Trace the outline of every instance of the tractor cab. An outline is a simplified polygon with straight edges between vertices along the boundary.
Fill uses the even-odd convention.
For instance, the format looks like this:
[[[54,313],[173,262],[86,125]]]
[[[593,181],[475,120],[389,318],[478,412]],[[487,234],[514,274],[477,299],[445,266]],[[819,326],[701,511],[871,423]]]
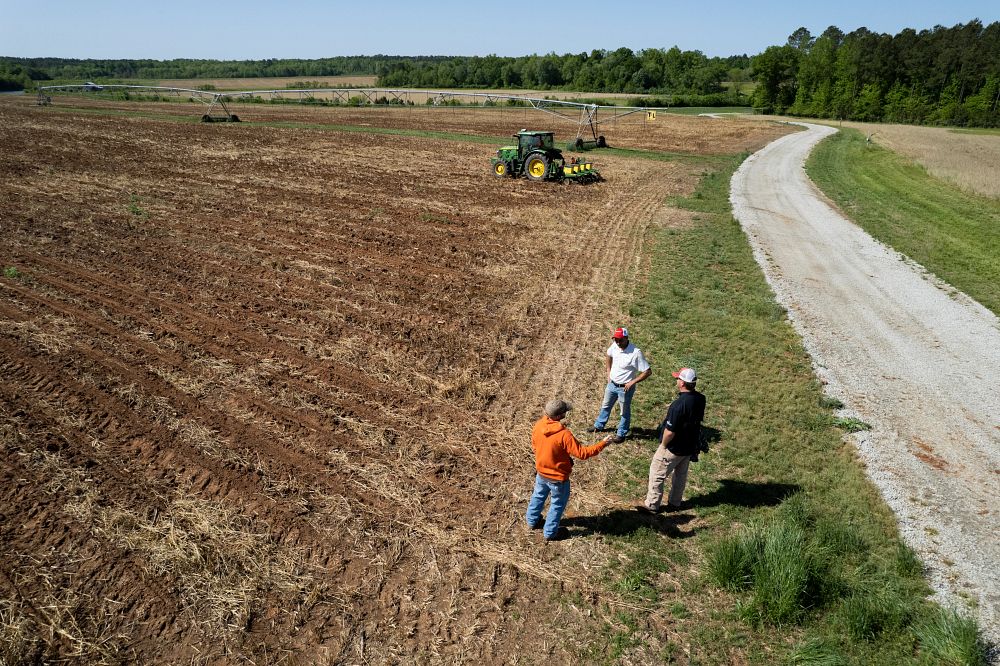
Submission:
[[[554,147],[554,132],[522,130],[513,136],[518,139],[518,154],[521,159],[530,152],[536,150],[540,150],[544,152],[551,151]]]

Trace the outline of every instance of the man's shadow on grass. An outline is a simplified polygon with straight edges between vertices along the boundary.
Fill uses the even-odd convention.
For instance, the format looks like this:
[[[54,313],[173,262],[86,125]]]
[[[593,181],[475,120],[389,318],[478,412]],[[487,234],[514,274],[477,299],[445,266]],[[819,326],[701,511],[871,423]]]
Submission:
[[[582,516],[564,517],[560,524],[568,528],[572,537],[580,537],[595,534],[610,536],[627,536],[645,527],[672,538],[683,539],[693,537],[695,533],[694,529],[682,530],[680,526],[690,522],[695,516],[680,512],[651,515],[642,513],[633,509],[616,509],[604,514],[593,516]]]
[[[598,534],[609,536],[627,536],[644,527],[658,532],[670,538],[685,539],[695,535],[696,529],[685,529],[681,528],[695,518],[689,510],[698,507],[711,507],[725,505],[752,508],[779,505],[785,498],[801,490],[799,485],[773,482],[748,482],[731,479],[721,479],[717,489],[705,494],[692,497],[684,502],[679,510],[662,512],[654,515],[648,514],[632,509],[616,509],[604,514],[593,516],[580,516],[564,517],[560,523],[570,530],[571,536],[576,537]]]
[[[683,504],[683,508],[708,507],[726,505],[750,508],[779,505],[785,498],[801,490],[799,485],[773,482],[747,482],[734,479],[721,479],[717,481],[720,487],[706,494],[693,496]]]

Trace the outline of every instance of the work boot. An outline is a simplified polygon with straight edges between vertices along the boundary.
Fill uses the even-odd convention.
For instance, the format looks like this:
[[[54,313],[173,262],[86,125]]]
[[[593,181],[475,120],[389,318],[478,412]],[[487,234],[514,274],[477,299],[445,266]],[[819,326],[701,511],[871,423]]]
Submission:
[[[544,540],[546,543],[565,540],[569,538],[569,534],[568,530],[564,527],[559,527],[554,535],[550,537],[544,537]]]

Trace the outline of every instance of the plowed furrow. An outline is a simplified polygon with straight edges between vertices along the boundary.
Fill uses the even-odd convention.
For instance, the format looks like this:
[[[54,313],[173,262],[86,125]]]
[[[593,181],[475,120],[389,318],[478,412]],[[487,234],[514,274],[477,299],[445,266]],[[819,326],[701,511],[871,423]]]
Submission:
[[[181,413],[198,417],[224,431],[229,440],[238,441],[247,439],[248,425],[217,411],[208,409],[200,402],[164,383],[148,373],[137,373],[136,368],[167,367],[181,374],[188,370],[178,354],[133,337],[123,337],[117,327],[88,314],[92,309],[85,310],[43,299],[32,290],[16,289],[27,300],[35,300],[38,307],[92,327],[109,339],[108,347],[120,359],[111,369],[112,373],[129,378],[136,383],[157,383],[155,395],[170,396],[170,403]],[[298,441],[308,443],[321,439],[323,451],[333,448],[349,449],[356,445],[355,438],[338,425],[344,419],[370,423],[374,412],[376,421],[370,427],[378,433],[387,427],[403,432],[415,430],[404,419],[404,414],[388,419],[380,413],[387,405],[378,405],[368,409],[362,409],[372,399],[340,394],[343,388],[337,386],[338,404],[333,415],[325,416],[312,412],[282,407],[272,396],[257,397],[244,393],[234,394],[230,399],[237,401],[229,407],[252,411],[264,423],[276,423],[287,438],[294,437]],[[311,400],[328,404],[329,397],[321,386],[315,386],[303,379],[286,377],[278,384],[298,392],[304,402]],[[77,287],[65,281],[56,279],[52,283],[64,289],[75,291]],[[266,440],[268,436],[261,434],[250,439]],[[112,299],[105,299],[104,304],[110,307],[114,304]],[[185,330],[177,328],[178,335],[185,335]],[[301,466],[304,460],[290,461]],[[316,449],[306,449],[314,457]]]
[[[63,603],[79,606],[78,626],[87,627],[87,613],[101,612],[114,621],[104,628],[107,635],[82,637],[93,640],[106,639],[118,633],[130,634],[128,625],[135,622],[136,618],[120,612],[137,604],[155,605],[163,618],[159,633],[169,628],[180,634],[175,623],[183,621],[171,581],[149,573],[141,554],[122,548],[92,533],[88,524],[78,522],[67,512],[68,504],[78,499],[53,490],[46,492],[41,490],[52,485],[51,471],[40,476],[38,467],[23,465],[15,447],[6,446],[8,461],[0,475],[3,480],[5,506],[35,507],[27,522],[9,521],[0,533],[3,542],[18,544],[15,548],[5,548],[5,557],[0,559],[0,581],[6,581],[24,603],[38,628],[53,626],[60,614],[52,612]],[[20,589],[31,589],[41,581],[46,581],[47,593],[41,597],[34,593],[23,594]],[[71,580],[75,601],[65,597],[63,589]],[[140,510],[148,507],[136,502],[135,509]]]
[[[153,336],[168,334],[191,345],[204,350],[216,358],[242,366],[255,365],[264,350],[274,350],[275,341],[269,337],[252,333],[225,320],[206,315],[189,306],[157,297],[148,293],[139,293],[122,287],[93,273],[35,255],[31,259],[49,267],[52,271],[72,275],[72,281],[49,274],[39,275],[37,279],[85,302],[90,300],[92,309],[102,308],[119,316],[126,317],[154,331]],[[281,348],[281,358],[304,377],[313,377],[346,393],[357,405],[370,401],[386,408],[399,408],[407,402],[409,394],[371,378],[360,369],[330,359],[318,362],[290,346]],[[446,416],[457,415],[457,411],[447,403],[439,401],[437,408]],[[309,395],[302,379],[285,377],[284,381],[300,387]],[[170,320],[165,319],[165,312],[174,315]],[[28,295],[27,289],[18,289],[21,294]]]
[[[511,411],[513,422],[531,421],[544,401],[558,393],[594,401],[599,400],[600,384],[603,380],[603,358],[618,305],[627,302],[637,283],[640,268],[635,258],[656,212],[663,204],[666,192],[653,176],[645,176],[642,184],[627,201],[609,203],[608,210],[576,222],[574,248],[559,256],[550,269],[548,284],[573,281],[572,303],[556,294],[553,299],[572,316],[546,319],[546,333],[530,356],[545,362],[525,362],[516,366],[508,384],[520,408],[502,402],[496,407]],[[538,290],[529,300],[537,302],[552,302],[554,295]],[[527,400],[512,387],[526,387],[532,397]],[[594,413],[581,418],[594,418]]]
[[[112,415],[115,422],[128,426],[110,433],[97,430],[87,432],[107,447],[110,465],[91,465],[97,470],[107,468],[133,469],[138,476],[133,482],[140,486],[150,483],[191,488],[199,496],[217,501],[229,501],[249,515],[264,517],[278,530],[278,536],[284,537],[286,527],[309,534],[317,545],[323,541],[306,522],[299,519],[301,508],[294,493],[290,498],[278,497],[268,490],[269,479],[208,456],[179,439],[164,426],[146,419],[115,399],[63,374],[60,394],[64,400],[69,396],[81,403]],[[46,377],[60,370],[37,358],[10,360],[16,349],[0,337],[0,355],[12,386],[37,386],[39,376]],[[342,494],[349,488],[358,488],[349,483],[335,482],[337,476],[332,470],[321,475],[311,471],[312,467],[274,466],[271,473],[278,478],[297,479],[300,489],[306,477],[312,476],[320,488],[331,494]],[[28,397],[22,397],[14,406],[15,411],[29,413],[38,410],[30,396],[37,392],[27,391]],[[60,437],[58,441],[70,444],[79,439],[78,447],[88,447],[84,433],[73,433],[73,437]],[[379,497],[361,495],[356,498],[360,504],[378,507]],[[51,393],[42,393],[35,398],[47,404],[53,401]],[[258,451],[268,454],[267,446],[261,446]]]

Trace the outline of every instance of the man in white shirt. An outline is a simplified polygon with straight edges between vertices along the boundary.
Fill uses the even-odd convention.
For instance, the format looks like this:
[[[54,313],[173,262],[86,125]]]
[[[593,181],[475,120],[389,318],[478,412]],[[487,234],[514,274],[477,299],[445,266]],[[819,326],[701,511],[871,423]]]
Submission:
[[[621,416],[613,442],[621,442],[628,435],[631,418],[631,403],[636,384],[651,376],[651,368],[640,349],[629,342],[629,330],[621,326],[613,332],[613,343],[609,346],[605,360],[608,381],[600,413],[589,432],[599,432],[604,430],[616,402],[620,404]]]

